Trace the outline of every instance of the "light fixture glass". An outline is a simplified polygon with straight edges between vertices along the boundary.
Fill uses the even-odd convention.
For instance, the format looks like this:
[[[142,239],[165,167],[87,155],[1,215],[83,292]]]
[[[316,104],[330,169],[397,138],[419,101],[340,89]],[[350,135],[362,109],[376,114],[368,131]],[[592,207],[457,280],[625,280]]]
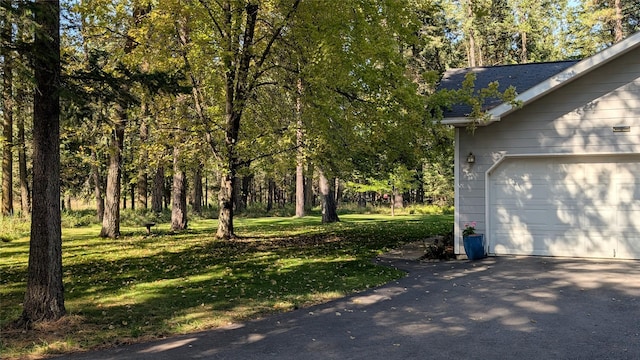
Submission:
[[[467,163],[471,164],[475,163],[475,156],[470,152],[466,159]]]

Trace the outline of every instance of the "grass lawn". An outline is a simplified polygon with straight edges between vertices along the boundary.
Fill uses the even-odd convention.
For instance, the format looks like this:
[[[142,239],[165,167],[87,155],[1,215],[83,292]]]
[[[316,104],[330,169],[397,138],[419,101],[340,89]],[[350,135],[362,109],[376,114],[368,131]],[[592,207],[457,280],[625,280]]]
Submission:
[[[38,325],[36,329],[28,331],[9,330],[6,325],[20,316],[25,287],[28,257],[28,232],[22,237],[0,242],[0,325],[3,329],[0,338],[0,358],[5,359],[79,351],[213,328],[236,322],[332,300],[348,294],[386,283],[404,275],[397,270],[373,265],[371,259],[387,249],[435,234],[444,234],[452,229],[452,215],[409,215],[392,217],[383,215],[342,215],[340,223],[322,225],[319,217],[235,219],[237,239],[228,241],[214,240],[216,220],[191,221],[189,230],[178,234],[168,234],[168,224],[160,224],[153,229],[154,235],[147,236],[144,227],[122,228],[123,236],[116,240],[98,238],[100,226],[63,229],[63,264],[66,308],[69,315],[55,323]]]

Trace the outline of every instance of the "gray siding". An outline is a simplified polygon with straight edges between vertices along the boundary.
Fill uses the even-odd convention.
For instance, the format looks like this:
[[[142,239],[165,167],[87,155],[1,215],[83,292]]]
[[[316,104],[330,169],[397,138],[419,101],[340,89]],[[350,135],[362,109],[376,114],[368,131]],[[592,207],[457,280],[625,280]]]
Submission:
[[[633,153],[640,153],[640,47],[622,57],[600,67],[524,107],[513,112],[497,122],[477,128],[473,134],[462,128],[456,129],[458,136],[458,202],[455,207],[458,214],[458,237],[465,222],[477,221],[479,233],[485,231],[485,172],[505,154],[538,154]],[[631,132],[613,133],[612,126],[626,125],[631,127]],[[475,155],[476,161],[473,165],[466,164],[466,157],[471,151]]]

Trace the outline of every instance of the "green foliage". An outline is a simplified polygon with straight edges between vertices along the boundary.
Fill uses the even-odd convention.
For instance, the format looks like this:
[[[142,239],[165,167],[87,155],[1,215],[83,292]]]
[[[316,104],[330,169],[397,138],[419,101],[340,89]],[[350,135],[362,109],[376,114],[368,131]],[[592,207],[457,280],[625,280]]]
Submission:
[[[401,192],[414,188],[415,184],[415,178],[416,172],[412,170],[408,170],[405,165],[397,165],[392,172],[388,173],[386,178],[381,179],[369,178],[363,183],[359,183],[351,181],[346,182],[346,187],[356,192],[375,192],[381,195],[386,193]]]
[[[159,224],[162,223],[171,223],[171,209],[165,209],[160,213],[156,213],[150,209],[139,209],[133,210],[129,209],[125,209],[121,211],[121,225],[132,227],[141,226],[146,223],[150,223],[150,222]]]
[[[55,325],[55,332],[45,328],[24,333],[20,330],[3,329],[2,357],[84,350],[119,343],[140,341],[155,337],[197,331],[323,302],[385,283],[402,276],[403,272],[387,267],[375,266],[370,260],[386,249],[429,236],[448,232],[452,225],[452,216],[420,216],[342,215],[340,224],[322,225],[320,217],[239,219],[237,223],[239,240],[217,241],[213,236],[216,220],[193,221],[190,230],[176,235],[167,235],[169,224],[158,225],[150,237],[139,227],[125,227],[121,239],[98,239],[99,226],[63,229],[63,256],[66,305],[70,314]],[[0,325],[4,326],[20,314],[28,255],[28,238],[21,238],[8,243],[0,243],[3,259],[1,264],[0,295],[3,305],[0,309]]]
[[[414,215],[453,215],[454,211],[453,206],[441,206],[434,204],[430,204],[426,205],[411,205],[395,210],[395,214]],[[356,204],[342,204],[338,210],[339,214],[364,214],[371,215],[369,214],[384,215],[391,215],[391,209],[387,206],[377,206],[369,204],[363,207]]]
[[[86,210],[64,210],[61,214],[62,227],[67,228],[74,228],[83,227],[99,223],[96,214],[95,210],[84,209]]]
[[[30,222],[28,219],[18,216],[0,216],[0,242],[10,242],[17,239],[24,238],[28,238],[30,233]]]

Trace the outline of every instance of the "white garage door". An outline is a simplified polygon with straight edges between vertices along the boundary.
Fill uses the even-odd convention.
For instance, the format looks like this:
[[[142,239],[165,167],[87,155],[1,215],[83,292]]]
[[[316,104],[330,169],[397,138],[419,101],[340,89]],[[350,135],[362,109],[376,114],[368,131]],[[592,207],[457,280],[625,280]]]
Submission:
[[[489,253],[508,254],[640,259],[640,156],[600,156],[596,157],[559,157],[506,159],[490,176],[489,187]]]

